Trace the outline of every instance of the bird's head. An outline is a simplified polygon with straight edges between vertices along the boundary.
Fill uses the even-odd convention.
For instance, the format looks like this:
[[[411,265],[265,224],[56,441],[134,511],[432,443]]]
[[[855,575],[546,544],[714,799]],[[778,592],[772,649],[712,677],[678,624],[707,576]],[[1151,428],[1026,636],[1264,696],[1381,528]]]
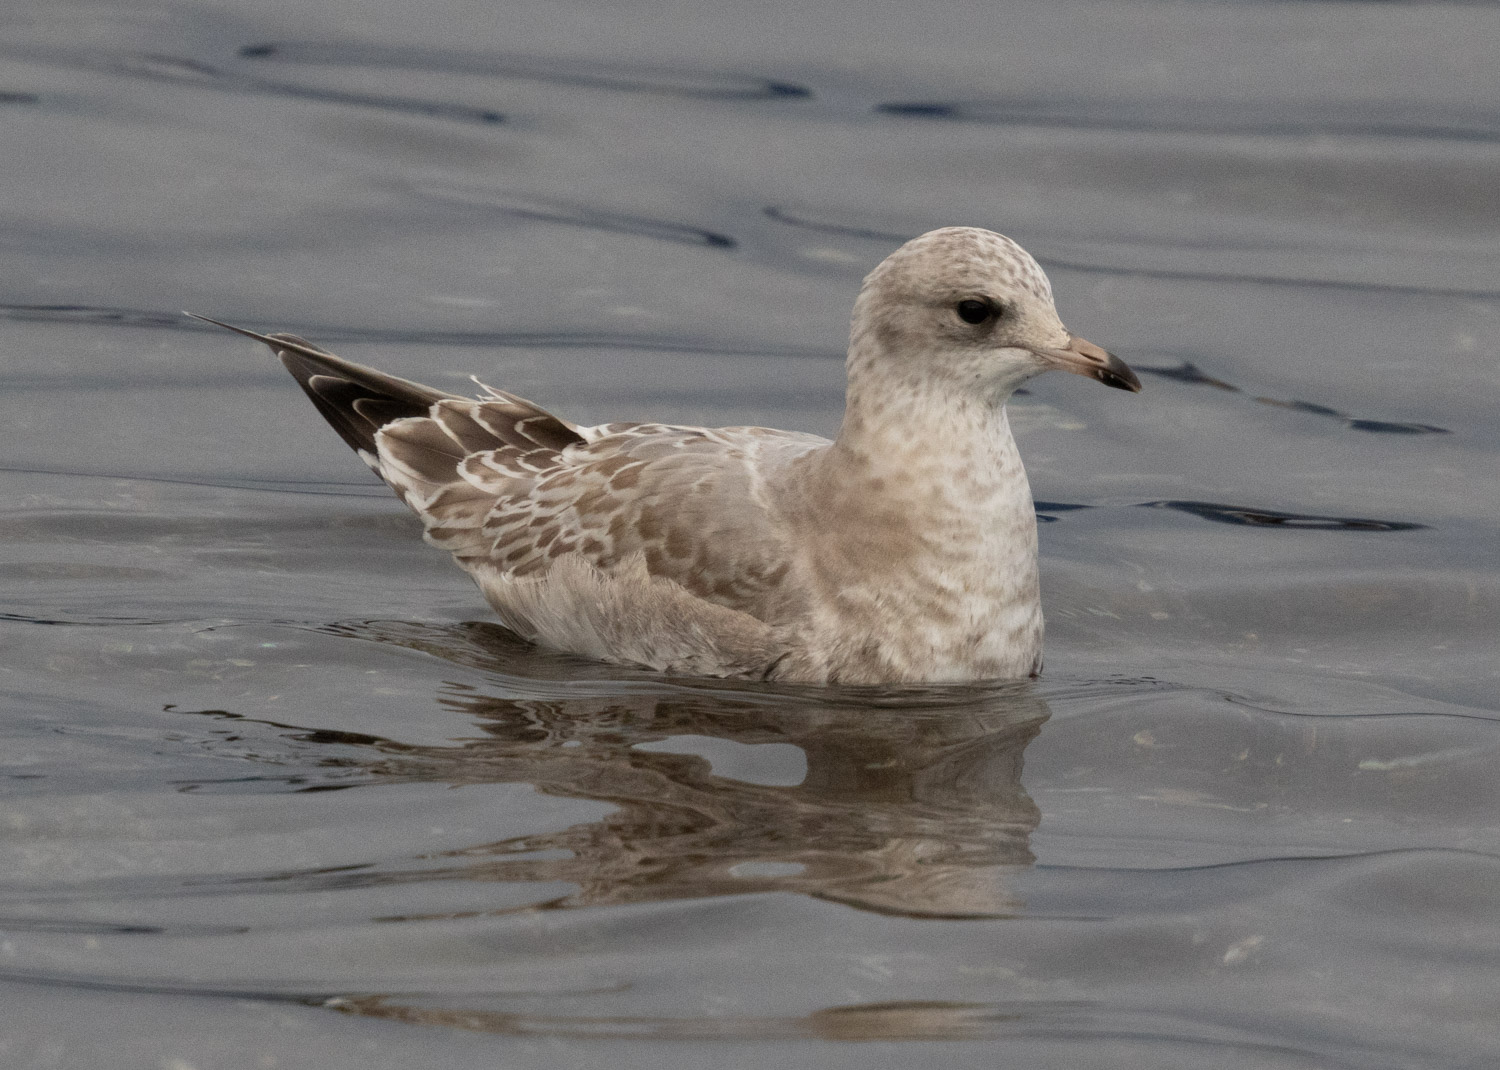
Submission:
[[[864,363],[880,363],[882,372],[934,384],[941,383],[1001,401],[1031,377],[1055,369],[1081,374],[1122,390],[1139,391],[1142,385],[1131,369],[1111,353],[1069,332],[1058,317],[1049,280],[1037,262],[1015,241],[991,231],[963,226],[931,231],[906,243],[867,275],[856,305],[851,333],[850,372]]]

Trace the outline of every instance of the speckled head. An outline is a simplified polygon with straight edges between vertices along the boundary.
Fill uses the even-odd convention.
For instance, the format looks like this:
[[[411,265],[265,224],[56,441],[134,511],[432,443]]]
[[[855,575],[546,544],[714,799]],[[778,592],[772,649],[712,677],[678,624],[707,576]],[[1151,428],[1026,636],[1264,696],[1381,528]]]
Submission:
[[[1122,389],[1140,390],[1139,380],[1120,360],[1069,332],[1058,317],[1048,277],[1033,257],[1011,239],[981,228],[949,227],[922,234],[895,251],[866,277],[854,311],[849,362],[851,377],[877,365],[886,374],[934,385],[944,383],[1000,401],[1029,378],[1053,368],[1086,375]]]
[[[1042,268],[1028,252],[1009,237],[975,227],[947,227],[928,232],[907,242],[883,261],[866,279],[866,286],[877,285],[884,289],[941,298],[954,289],[981,292],[995,287],[1027,296],[1049,306],[1053,301],[1052,287]]]

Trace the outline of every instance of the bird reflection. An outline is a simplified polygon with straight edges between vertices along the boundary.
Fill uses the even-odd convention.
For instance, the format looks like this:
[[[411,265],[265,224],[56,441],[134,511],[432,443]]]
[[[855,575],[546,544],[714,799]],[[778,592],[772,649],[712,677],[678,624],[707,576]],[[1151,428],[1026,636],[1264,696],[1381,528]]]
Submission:
[[[1034,861],[1028,843],[1040,813],[1021,785],[1022,753],[1048,716],[1046,705],[1026,684],[897,692],[748,689],[647,676],[600,682],[596,665],[589,683],[567,680],[577,663],[525,654],[526,680],[498,675],[495,688],[447,683],[437,701],[473,716],[484,735],[456,746],[428,747],[374,741],[382,755],[367,766],[377,776],[452,783],[526,783],[549,795],[611,802],[616,809],[600,820],[552,832],[506,839],[429,857],[441,869],[423,869],[422,878],[570,883],[577,891],[539,906],[561,908],[783,891],[802,893],[872,911],[918,917],[997,917],[1013,914],[1023,906],[1007,885],[1007,874]],[[477,624],[449,627],[373,624],[342,628],[346,634],[423,649],[468,667],[515,669],[517,652],[503,629]],[[790,744],[804,755],[806,772],[797,783],[757,783],[718,772],[704,754],[717,740],[741,745]]]

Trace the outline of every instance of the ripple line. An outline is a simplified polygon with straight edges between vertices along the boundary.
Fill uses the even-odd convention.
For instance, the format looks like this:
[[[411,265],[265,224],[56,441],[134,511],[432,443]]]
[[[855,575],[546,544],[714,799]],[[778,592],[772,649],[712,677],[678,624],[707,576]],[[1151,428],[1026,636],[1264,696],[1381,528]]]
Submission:
[[[562,202],[508,196],[485,190],[426,184],[408,186],[407,191],[424,199],[484,208],[509,217],[578,227],[678,243],[724,249],[737,248],[739,241],[725,233],[687,224],[607,211]]]
[[[462,331],[364,328],[282,323],[269,329],[287,330],[328,343],[347,342],[386,344],[511,348],[623,350],[728,356],[752,356],[806,359],[844,359],[844,351],[803,346],[756,346],[717,342],[682,336],[538,331]],[[205,325],[174,312],[79,304],[0,303],[0,320],[145,328],[219,334],[221,329]]]
[[[244,59],[286,63],[429,71],[531,81],[608,91],[658,94],[710,100],[794,100],[812,97],[809,87],[776,79],[657,68],[593,61],[585,63],[543,57],[416,49],[346,43],[269,42],[243,46],[237,54]]]
[[[1325,103],[1303,102],[1297,105],[1295,119],[1283,111],[1236,103],[1154,101],[1149,104],[1081,98],[1070,101],[1015,98],[1007,100],[933,101],[892,101],[875,105],[877,114],[911,120],[1170,134],[1208,134],[1218,136],[1256,136],[1286,139],[1335,136],[1491,143],[1500,141],[1500,123],[1491,115],[1438,114],[1415,108],[1382,108],[1375,119],[1367,106],[1341,107]]]
[[[344,90],[329,89],[235,74],[191,59],[150,53],[125,58],[115,66],[119,73],[156,80],[195,85],[225,91],[261,94],[378,110],[421,115],[426,117],[491,125],[502,123],[505,116],[492,109],[448,102]]]
[[[1500,863],[1500,855],[1468,848],[1430,847],[1402,847],[1359,852],[1310,854],[1306,855],[1273,855],[1223,862],[1203,863],[1180,866],[1145,867],[1115,866],[1089,866],[1038,862],[1032,867],[1038,871],[1059,872],[1138,874],[1176,874],[1217,871],[1261,866],[1284,865],[1307,862],[1342,862],[1421,854],[1456,855]]]
[[[302,480],[291,479],[279,480],[187,478],[108,472],[87,472],[59,469],[0,467],[0,474],[37,475],[84,479],[98,479],[264,492],[338,497],[389,498],[389,493],[384,484],[377,482],[346,482]],[[329,489],[347,486],[347,490]]]
[[[1419,523],[1292,513],[1207,502],[1182,500],[1162,500],[1140,503],[1139,508],[1158,508],[1176,510],[1219,523],[1261,527],[1274,527],[1303,530],[1379,531],[1384,532],[1419,530],[1427,529],[1429,525]]]

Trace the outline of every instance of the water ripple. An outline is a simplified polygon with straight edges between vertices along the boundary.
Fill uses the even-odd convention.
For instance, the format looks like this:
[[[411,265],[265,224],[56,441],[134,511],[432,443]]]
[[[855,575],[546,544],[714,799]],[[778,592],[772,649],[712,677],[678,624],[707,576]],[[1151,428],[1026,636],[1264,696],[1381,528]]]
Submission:
[[[1428,525],[1418,523],[1295,513],[1200,501],[1165,500],[1141,503],[1141,508],[1158,508],[1175,510],[1215,522],[1239,525],[1304,530],[1375,531],[1388,532],[1426,529]]]
[[[238,75],[191,59],[153,54],[142,54],[123,58],[114,65],[118,73],[158,80],[245,93],[255,93],[386,111],[421,115],[425,117],[492,125],[504,122],[504,116],[496,110],[448,102],[300,85],[296,83]]]
[[[1397,422],[1354,417],[1328,406],[1295,399],[1282,399],[1265,396],[1252,396],[1255,402],[1308,414],[1328,417],[1341,422],[1349,429],[1372,433],[1399,434],[1450,434],[1450,430],[1434,425],[1411,422]],[[1184,360],[1175,366],[1153,366],[1132,364],[1137,372],[1174,381],[1205,386],[1231,393],[1244,395],[1242,388],[1222,379],[1205,374],[1194,362]]]
[[[723,232],[671,221],[611,212],[594,208],[538,198],[525,198],[477,188],[426,183],[409,187],[408,191],[421,199],[484,208],[509,217],[578,227],[683,244],[700,245],[723,249],[734,249],[738,244],[737,240]]]
[[[805,86],[765,77],[649,67],[592,60],[585,63],[544,57],[413,49],[401,47],[339,43],[272,42],[243,46],[238,55],[250,60],[326,66],[347,66],[426,71],[532,81],[606,91],[659,94],[711,100],[790,100],[810,98],[813,92]]]
[[[1133,132],[1298,138],[1341,136],[1491,143],[1500,141],[1500,120],[1491,114],[1473,111],[1424,109],[1413,105],[1389,105],[1376,109],[1364,103],[1346,106],[1325,102],[1298,102],[1293,112],[1280,105],[1259,105],[1249,102],[1182,101],[1152,100],[1149,104],[1095,98],[1066,100],[1049,97],[959,101],[894,101],[878,104],[874,110],[881,115],[916,120]]]
[[[816,359],[844,359],[843,350],[787,345],[744,345],[679,335],[650,335],[549,331],[478,331],[394,329],[279,323],[266,329],[287,330],[328,343],[349,342],[414,345],[513,348],[631,350],[729,356],[768,356]],[[222,330],[187,318],[179,312],[81,304],[0,303],[0,320],[175,330],[222,335]]]

